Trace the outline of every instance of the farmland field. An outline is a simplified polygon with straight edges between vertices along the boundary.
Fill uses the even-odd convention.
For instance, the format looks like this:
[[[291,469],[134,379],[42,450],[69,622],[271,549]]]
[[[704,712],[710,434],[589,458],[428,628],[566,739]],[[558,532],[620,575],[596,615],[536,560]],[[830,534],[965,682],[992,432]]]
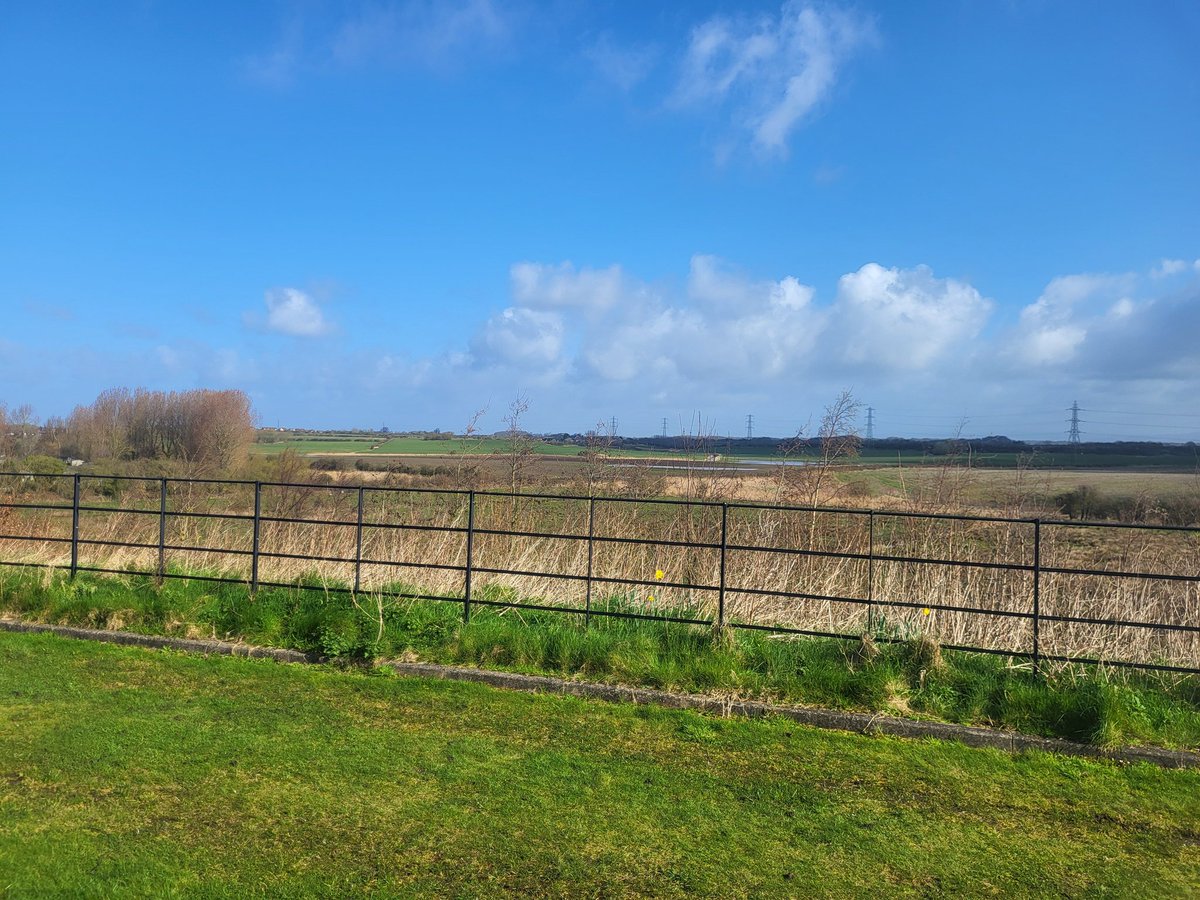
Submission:
[[[1015,453],[981,453],[959,456],[940,455],[911,450],[893,451],[867,446],[852,461],[855,465],[876,468],[937,468],[949,466],[979,470],[1028,471],[1130,471],[1135,472],[1193,474],[1200,470],[1200,458],[1192,451],[1177,447],[1158,455],[1140,455],[1125,453],[1074,453],[1058,447],[1028,456]],[[283,433],[253,444],[254,453],[272,455],[290,449],[301,455],[359,455],[461,457],[465,455],[504,455],[512,450],[511,442],[503,437],[430,439],[425,437],[330,433],[321,435]],[[773,463],[786,458],[763,448],[750,449],[715,438],[706,442],[706,448],[729,465]],[[707,453],[672,448],[636,449],[622,447],[606,449],[606,455],[616,458],[648,458],[670,460],[703,460]],[[534,440],[529,448],[537,455],[571,459],[585,453],[582,446]],[[795,463],[815,460],[812,454],[797,453],[785,457]]]
[[[379,441],[367,439],[297,439],[270,443],[260,442],[253,445],[253,452],[270,455],[283,453],[287,449],[303,455],[318,453],[370,453]]]
[[[278,454],[288,449],[302,455],[318,455],[432,456],[439,457],[470,455],[502,455],[511,451],[511,444],[504,438],[482,438],[467,440],[431,440],[419,437],[383,437],[376,438],[301,438],[255,443],[252,451],[262,454]],[[575,457],[583,453],[585,448],[575,445],[557,444],[537,440],[529,448],[536,454],[544,456]],[[669,452],[634,450],[612,450],[609,455],[625,457],[648,457],[671,456]]]

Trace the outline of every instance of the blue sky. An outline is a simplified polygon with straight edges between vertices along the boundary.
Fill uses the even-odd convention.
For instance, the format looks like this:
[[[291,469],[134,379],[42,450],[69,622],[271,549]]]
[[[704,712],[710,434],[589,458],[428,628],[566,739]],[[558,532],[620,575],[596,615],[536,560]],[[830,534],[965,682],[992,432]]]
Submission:
[[[528,397],[531,429],[584,431],[616,415],[621,434],[676,432],[701,418],[718,432],[740,434],[752,412],[758,433],[795,434],[844,388],[875,409],[876,434],[1065,437],[1066,406],[1079,399],[1087,439],[1200,439],[1200,9],[1195,3],[623,3],[384,0],[372,3],[37,3],[5,9],[0,35],[0,402],[58,416],[110,386],[243,388],[267,425],[461,429],[478,408],[491,431],[517,393]]]

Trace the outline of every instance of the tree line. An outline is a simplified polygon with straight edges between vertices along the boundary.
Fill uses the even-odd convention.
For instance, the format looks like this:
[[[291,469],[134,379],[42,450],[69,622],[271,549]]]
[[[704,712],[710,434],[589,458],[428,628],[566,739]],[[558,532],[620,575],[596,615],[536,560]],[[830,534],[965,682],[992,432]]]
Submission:
[[[34,453],[61,458],[77,458],[91,462],[101,460],[172,460],[214,471],[225,471],[243,460],[255,437],[255,419],[249,398],[243,391],[199,389],[167,392],[141,389],[114,388],[101,393],[91,405],[77,406],[66,419],[52,418],[38,428],[26,406],[19,409],[16,417],[0,406],[0,456],[15,460]]]

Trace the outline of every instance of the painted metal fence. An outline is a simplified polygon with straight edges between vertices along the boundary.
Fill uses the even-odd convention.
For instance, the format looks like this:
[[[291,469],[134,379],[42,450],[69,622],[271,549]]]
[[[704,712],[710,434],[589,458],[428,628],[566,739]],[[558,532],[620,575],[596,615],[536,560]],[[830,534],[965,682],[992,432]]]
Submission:
[[[1200,632],[1199,527],[932,513],[897,510],[762,505],[746,503],[395,487],[76,474],[46,475],[0,472],[0,511],[14,510],[0,531],[8,531],[21,515],[42,512],[69,522],[69,532],[60,534],[0,533],[0,542],[54,544],[69,550],[69,558],[55,561],[0,558],[0,565],[64,569],[70,573],[91,572],[246,584],[249,588],[306,586],[261,578],[261,564],[269,560],[300,560],[312,565],[337,564],[354,575],[341,584],[323,585],[325,590],[460,604],[466,622],[476,606],[537,610],[578,616],[589,625],[597,616],[858,640],[865,631],[884,641],[904,639],[877,628],[887,615],[938,612],[1016,620],[1029,626],[1024,646],[942,643],[948,649],[994,653],[1031,660],[1035,667],[1046,661],[1075,662],[1200,674]],[[877,570],[883,564],[1017,572],[1027,581],[1025,601],[1009,609],[945,602],[934,596],[893,596],[879,590]],[[1055,577],[1150,581],[1179,591],[1178,617],[1171,621],[1125,616],[1074,615],[1042,608],[1045,579]],[[1043,555],[1047,534],[1067,528],[1118,537],[1135,533],[1170,536],[1182,542],[1184,570],[1154,571],[1049,564]],[[1021,532],[1020,558],[999,560],[893,552],[880,535],[882,521],[1001,524]],[[769,554],[854,564],[865,571],[857,594],[828,594],[731,582],[728,561],[737,555]],[[1141,630],[1179,635],[1186,644],[1182,659],[1134,659],[1047,652],[1041,633],[1049,625]],[[812,543],[771,544],[741,542],[730,525],[730,515],[785,514],[846,517],[866,536],[859,549],[831,548]],[[597,550],[615,545],[648,546],[716,554],[715,579],[675,580],[601,573],[595,565]],[[597,511],[612,506],[700,511],[712,517],[707,540],[603,533],[597,529]],[[477,553],[477,541],[489,537],[567,541],[587,548],[583,571],[543,570],[483,564]],[[729,608],[733,594],[785,604],[817,603],[852,605],[866,611],[865,629],[796,627],[780,622],[755,621]],[[364,553],[364,532],[380,530],[436,533],[461,545],[458,558],[408,560],[376,559]],[[477,521],[478,506],[485,501],[511,504],[551,501],[578,510],[571,518],[578,530],[560,531],[490,526]],[[353,555],[324,555],[263,548],[263,527],[289,525],[353,530]],[[348,516],[337,518],[266,514],[263,507],[263,490],[334,491],[351,499]],[[367,498],[383,495],[423,497],[458,505],[454,525],[378,519],[367,516]],[[613,607],[597,602],[597,593],[646,588],[708,595],[707,615]],[[450,573],[461,579],[461,588],[448,593],[363,588],[364,567],[396,566]],[[501,575],[582,585],[582,604],[491,596],[478,589],[478,579]],[[168,540],[169,524],[184,519],[241,523],[250,529],[250,548],[204,546]],[[81,515],[141,516],[157,522],[157,541],[81,537]],[[252,512],[171,508],[170,497],[181,488],[191,492],[253,490]],[[172,568],[172,556],[193,553],[229,555],[249,561],[248,578],[182,571]],[[92,547],[136,549],[155,562],[150,568],[114,568],[87,564],[80,551]],[[158,501],[142,507],[88,501],[84,488],[135,484],[141,495]]]

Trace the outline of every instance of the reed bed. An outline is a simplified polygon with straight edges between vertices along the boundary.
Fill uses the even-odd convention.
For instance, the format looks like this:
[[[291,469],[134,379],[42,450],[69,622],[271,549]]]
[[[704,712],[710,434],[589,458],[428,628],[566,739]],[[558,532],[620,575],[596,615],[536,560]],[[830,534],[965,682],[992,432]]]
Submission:
[[[1077,524],[911,515],[912,510],[823,510],[694,503],[475,494],[473,511],[466,492],[333,485],[263,485],[259,496],[258,575],[260,583],[359,586],[361,593],[395,592],[462,599],[471,520],[472,597],[480,602],[561,607],[601,615],[613,607],[642,614],[728,623],[801,632],[902,639],[927,636],[941,644],[1023,655],[1033,650],[1034,560],[1038,561],[1039,648],[1042,655],[1200,668],[1200,531],[1100,528]],[[161,481],[81,477],[78,566],[85,569],[158,572],[160,526],[167,547],[161,562],[169,571],[243,580],[252,579],[255,499],[254,485],[169,481],[164,504]],[[67,507],[63,509],[0,508],[0,562],[67,567],[70,562],[72,478],[0,478],[0,503]],[[1069,569],[1177,576],[1173,579],[1055,573]],[[1140,627],[1131,623],[1183,626],[1192,630]],[[1123,624],[1066,621],[1085,618]]]

